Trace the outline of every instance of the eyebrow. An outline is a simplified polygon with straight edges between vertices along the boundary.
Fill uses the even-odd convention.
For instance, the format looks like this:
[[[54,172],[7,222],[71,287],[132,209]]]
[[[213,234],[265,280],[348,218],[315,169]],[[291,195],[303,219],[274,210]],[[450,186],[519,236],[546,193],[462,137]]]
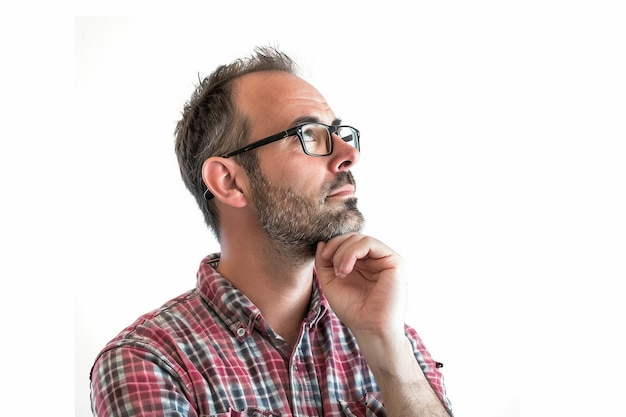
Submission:
[[[303,116],[294,120],[293,124],[292,125],[293,127],[308,123],[322,123],[319,118],[318,118],[314,116]],[[332,121],[331,126],[337,126],[341,125],[342,121],[341,118],[337,118]]]

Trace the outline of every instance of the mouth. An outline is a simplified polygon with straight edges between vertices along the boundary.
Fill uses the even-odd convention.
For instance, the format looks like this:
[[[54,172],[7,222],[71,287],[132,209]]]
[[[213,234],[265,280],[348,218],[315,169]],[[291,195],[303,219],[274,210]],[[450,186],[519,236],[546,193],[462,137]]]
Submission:
[[[346,184],[332,191],[327,197],[328,198],[341,197],[353,197],[355,194],[355,186],[352,184]]]

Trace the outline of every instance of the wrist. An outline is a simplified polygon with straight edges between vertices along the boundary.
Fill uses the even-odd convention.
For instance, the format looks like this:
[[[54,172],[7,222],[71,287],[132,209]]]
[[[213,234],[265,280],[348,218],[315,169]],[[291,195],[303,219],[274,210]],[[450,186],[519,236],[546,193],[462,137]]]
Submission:
[[[362,334],[356,336],[361,351],[370,368],[377,378],[382,376],[405,382],[416,381],[426,379],[416,360],[412,345],[406,336],[403,331],[401,334],[376,335],[368,334]]]

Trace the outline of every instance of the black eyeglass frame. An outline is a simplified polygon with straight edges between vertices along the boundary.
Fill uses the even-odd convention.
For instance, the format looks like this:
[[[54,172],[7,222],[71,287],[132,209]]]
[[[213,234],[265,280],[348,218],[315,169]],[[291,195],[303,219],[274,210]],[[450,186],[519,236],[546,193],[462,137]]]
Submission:
[[[326,125],[322,123],[310,122],[293,127],[292,128],[256,141],[220,156],[226,158],[278,141],[296,135],[299,140],[304,153],[310,156],[327,156],[332,154],[333,150],[333,146],[332,135],[342,128],[348,128],[356,132],[356,137],[351,139],[346,140],[342,138],[345,142],[354,141],[354,147],[360,152],[360,131],[352,126],[344,125]],[[331,137],[328,154],[313,154],[307,151],[302,132],[303,127],[311,124],[325,126]]]

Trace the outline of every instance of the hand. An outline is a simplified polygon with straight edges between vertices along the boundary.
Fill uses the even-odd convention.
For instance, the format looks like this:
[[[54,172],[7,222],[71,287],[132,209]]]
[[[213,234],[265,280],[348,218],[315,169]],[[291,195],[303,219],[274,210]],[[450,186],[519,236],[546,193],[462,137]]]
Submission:
[[[443,404],[435,393],[414,356],[413,349],[404,332],[404,319],[406,300],[405,283],[402,279],[402,261],[399,255],[378,240],[360,234],[349,234],[335,237],[326,242],[318,242],[315,260],[316,272],[323,291],[336,315],[355,335],[361,351],[375,377],[384,399],[387,416],[449,416]]]
[[[405,291],[406,287],[401,275],[403,261],[400,256],[381,242],[368,236],[357,234],[348,234],[335,237],[326,242],[318,242],[315,261],[317,275],[323,291],[335,313],[339,318],[358,338],[374,336],[378,338],[404,337],[404,319],[406,299]]]

